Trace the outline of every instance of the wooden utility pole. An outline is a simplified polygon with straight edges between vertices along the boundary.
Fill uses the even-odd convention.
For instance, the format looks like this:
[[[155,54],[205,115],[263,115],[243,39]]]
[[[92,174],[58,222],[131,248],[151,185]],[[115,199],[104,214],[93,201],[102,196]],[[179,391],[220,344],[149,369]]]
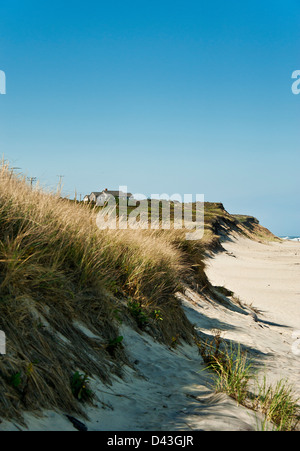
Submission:
[[[31,190],[33,187],[33,183],[36,182],[37,178],[35,177],[28,177],[27,180],[30,181]]]

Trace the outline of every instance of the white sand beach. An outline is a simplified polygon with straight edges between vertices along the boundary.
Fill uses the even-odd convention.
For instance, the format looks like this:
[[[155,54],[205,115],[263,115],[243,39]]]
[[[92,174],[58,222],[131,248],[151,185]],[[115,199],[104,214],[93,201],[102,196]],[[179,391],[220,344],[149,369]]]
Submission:
[[[286,377],[300,393],[300,357],[294,354],[292,348],[295,337],[293,333],[300,328],[300,243],[285,242],[281,243],[263,244],[239,238],[224,243],[224,252],[208,259],[208,274],[213,284],[225,286],[235,292],[242,302],[257,308],[259,321],[255,322],[249,311],[236,307],[228,308],[188,289],[180,297],[187,315],[198,330],[211,336],[216,328],[221,330],[224,337],[245,346],[256,364],[261,378],[265,373],[270,383]],[[93,386],[99,399],[97,406],[86,409],[90,421],[82,420],[91,431],[138,431],[142,430],[163,431],[187,431],[196,430],[217,431],[260,430],[261,416],[239,405],[224,394],[215,394],[211,384],[211,375],[206,371],[196,346],[185,345],[172,349],[158,343],[145,333],[140,334],[126,326],[122,326],[122,336],[134,368],[125,367],[125,379],[114,378],[112,386],[106,386],[94,379]],[[29,430],[74,430],[72,425],[61,412],[45,412],[42,419],[26,413],[26,419]],[[0,430],[25,430],[19,424],[1,423]]]
[[[288,378],[300,395],[300,357],[296,339],[300,336],[300,242],[284,241],[280,243],[274,243],[264,244],[238,237],[233,237],[223,244],[224,252],[209,260],[207,271],[209,278],[214,285],[224,286],[234,292],[244,304],[252,305],[261,312],[258,315],[259,323],[251,323],[251,327],[245,329],[242,322],[235,324],[237,328],[234,333],[230,332],[229,336],[263,353],[263,361],[266,366],[267,375],[274,380],[281,377]]]
[[[223,285],[230,289],[248,303],[252,304],[264,312],[264,317],[268,316],[269,321],[279,322],[283,325],[300,329],[300,242],[285,241],[281,243],[262,244],[251,240],[240,238],[234,239],[223,244],[226,252],[219,254],[211,260],[208,269],[208,275],[212,283],[216,285]]]

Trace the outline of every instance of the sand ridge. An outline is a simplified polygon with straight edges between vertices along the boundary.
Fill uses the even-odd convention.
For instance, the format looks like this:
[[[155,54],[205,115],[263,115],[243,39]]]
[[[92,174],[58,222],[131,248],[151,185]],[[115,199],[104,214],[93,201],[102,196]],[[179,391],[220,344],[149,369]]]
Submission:
[[[300,395],[300,356],[293,353],[294,333],[300,326],[299,298],[300,294],[300,243],[274,243],[266,245],[238,237],[233,237],[223,243],[224,251],[207,260],[207,274],[214,285],[223,285],[235,292],[245,304],[252,304],[259,310],[257,323],[252,317],[249,307],[241,309],[237,304],[229,308],[187,287],[184,293],[178,294],[186,314],[199,333],[211,337],[216,329],[221,331],[224,338],[235,343],[241,343],[253,360],[260,378],[267,374],[268,381],[275,382],[282,378],[288,378]],[[204,365],[196,346],[186,344],[173,349],[156,342],[147,333],[139,333],[124,324],[121,330],[132,367],[124,367],[124,379],[114,378],[112,386],[105,386],[96,378],[91,382],[98,399],[96,406],[85,409],[90,421],[84,421],[90,431],[215,431],[259,430],[262,418],[259,414],[240,406],[224,394],[217,394],[213,391],[211,374],[204,370]],[[26,413],[25,418],[29,430],[75,430],[63,412],[44,412],[43,418]],[[0,430],[25,430],[19,424],[3,422],[0,426]]]

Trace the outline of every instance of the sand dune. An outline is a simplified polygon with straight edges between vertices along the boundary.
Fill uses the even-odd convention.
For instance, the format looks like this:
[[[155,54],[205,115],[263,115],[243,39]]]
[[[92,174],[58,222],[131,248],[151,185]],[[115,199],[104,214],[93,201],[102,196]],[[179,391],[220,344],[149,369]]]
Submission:
[[[300,311],[299,307],[300,289],[300,243],[287,242],[266,245],[237,237],[224,243],[225,252],[208,259],[208,274],[214,285],[223,285],[232,290],[245,302],[259,309],[258,322],[254,321],[249,309],[242,309],[237,306],[230,309],[188,288],[180,295],[186,314],[198,331],[212,336],[214,329],[220,329],[225,338],[244,345],[255,362],[261,378],[265,373],[270,382],[287,377],[300,393],[300,356],[295,355],[295,337],[293,333],[300,328]],[[224,394],[214,394],[211,375],[206,371],[196,346],[185,345],[172,349],[158,343],[145,333],[139,334],[124,324],[121,331],[133,368],[124,367],[125,379],[114,378],[112,386],[105,386],[98,380],[93,380],[93,387],[98,397],[97,406],[87,408],[88,421],[83,420],[90,431],[195,431],[202,430],[213,431],[220,430],[231,431],[260,429],[261,416],[241,406]],[[29,430],[75,430],[62,412],[44,412],[43,419],[30,414],[25,415]],[[1,423],[0,430],[25,430],[19,424]]]

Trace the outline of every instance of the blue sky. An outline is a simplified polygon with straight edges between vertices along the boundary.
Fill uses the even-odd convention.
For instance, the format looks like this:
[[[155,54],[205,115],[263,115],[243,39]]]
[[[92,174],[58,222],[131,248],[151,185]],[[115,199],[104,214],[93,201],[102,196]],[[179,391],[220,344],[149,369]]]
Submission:
[[[300,5],[298,0],[223,1],[131,0],[89,1],[44,1],[11,0],[1,5],[0,28],[0,69],[7,73],[7,95],[0,97],[0,148],[10,162],[28,175],[38,177],[43,185],[53,188],[58,182],[57,175],[64,174],[64,191],[72,196],[75,190],[83,195],[93,191],[127,185],[131,192],[144,194],[159,193],[204,193],[207,201],[222,201],[229,212],[255,215],[276,234],[300,235],[300,152],[300,96],[291,94],[292,72],[300,69]]]

